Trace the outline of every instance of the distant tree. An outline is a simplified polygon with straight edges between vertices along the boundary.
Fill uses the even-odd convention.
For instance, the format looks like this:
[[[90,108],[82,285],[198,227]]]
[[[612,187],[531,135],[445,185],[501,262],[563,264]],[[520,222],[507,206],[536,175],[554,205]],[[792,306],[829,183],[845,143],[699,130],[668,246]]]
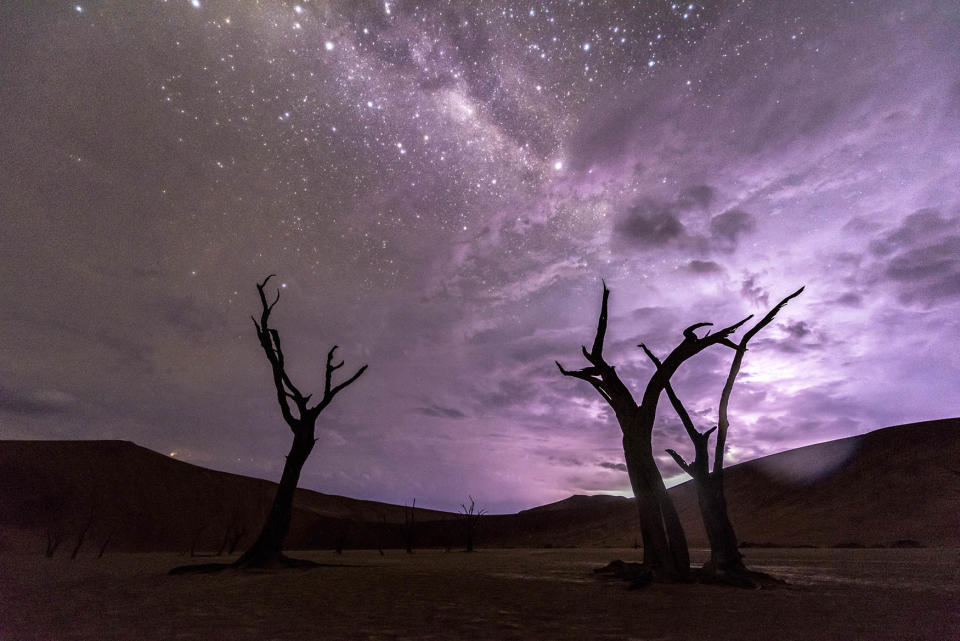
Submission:
[[[611,365],[604,359],[603,349],[607,323],[609,290],[604,283],[600,315],[592,350],[582,346],[582,352],[590,365],[584,369],[569,371],[556,362],[561,374],[587,381],[613,409],[623,434],[624,455],[631,486],[637,501],[644,552],[643,567],[652,574],[683,578],[689,573],[689,554],[685,534],[675,507],[669,496],[654,458],[651,440],[659,398],[673,375],[682,363],[709,347],[718,344],[731,344],[728,337],[751,317],[746,318],[713,334],[708,331],[702,338],[695,331],[712,323],[697,323],[683,330],[683,340],[674,348],[648,381],[639,404]]]
[[[343,383],[333,385],[333,373],[345,363],[334,363],[335,344],[329,351],[326,358],[324,387],[322,398],[313,406],[308,405],[312,395],[304,395],[294,384],[285,370],[284,356],[278,331],[269,326],[269,317],[280,296],[279,289],[273,302],[268,304],[264,289],[272,275],[257,285],[262,308],[259,321],[253,318],[258,338],[271,367],[274,386],[282,416],[293,433],[293,443],[287,456],[279,485],[272,506],[262,530],[253,545],[232,565],[247,568],[303,566],[305,562],[289,558],[281,553],[291,522],[293,498],[302,469],[316,442],[315,425],[318,417],[339,392],[357,380],[368,367],[364,365]]]
[[[750,339],[771,322],[780,310],[791,300],[804,292],[802,287],[781,301],[743,335],[739,343],[730,343],[735,352],[721,395],[718,413],[718,425],[704,432],[698,432],[683,404],[667,380],[665,390],[694,447],[695,457],[689,464],[673,449],[666,450],[685,473],[692,477],[697,490],[699,508],[711,549],[711,558],[703,567],[701,575],[704,580],[753,588],[772,579],[768,575],[748,570],[744,565],[733,526],[729,519],[724,491],[723,460],[729,426],[728,413],[729,401]],[[709,438],[713,431],[717,431],[713,469],[710,470],[708,447]],[[639,345],[659,370],[664,364],[643,344]]]
[[[117,528],[112,528],[108,533],[106,537],[102,543],[98,551],[97,558],[102,558],[111,542],[113,538]]]
[[[469,501],[469,507],[465,503],[461,505],[457,516],[463,524],[466,537],[466,552],[473,552],[474,548],[475,533],[480,520],[486,513],[484,509],[477,510],[474,498],[468,495]]]
[[[72,560],[76,558],[85,540],[87,534],[95,519],[94,515],[92,512],[91,514],[82,526],[77,535],[77,542],[71,553],[70,557]]]
[[[377,545],[380,556],[385,556],[384,551],[384,540],[387,534],[388,527],[386,517],[386,516],[382,511],[378,513],[380,521],[380,526],[377,530]]]
[[[63,538],[62,532],[57,529],[49,528],[46,533],[47,542],[45,548],[45,557],[49,558],[53,557]]]
[[[403,529],[405,550],[407,554],[413,554],[413,545],[415,521],[415,509],[416,498],[413,498],[410,506],[404,506],[404,525]]]

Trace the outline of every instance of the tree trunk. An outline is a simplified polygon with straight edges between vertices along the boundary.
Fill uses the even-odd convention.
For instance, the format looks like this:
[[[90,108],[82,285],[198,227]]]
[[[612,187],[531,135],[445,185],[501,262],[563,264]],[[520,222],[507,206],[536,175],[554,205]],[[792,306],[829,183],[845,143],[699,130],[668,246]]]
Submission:
[[[632,442],[627,436],[623,441],[626,462],[633,492],[636,498],[644,550],[643,564],[652,571],[676,578],[684,578],[689,572],[689,555],[685,535],[674,505],[668,494],[647,441]]]
[[[674,505],[667,491],[653,455],[651,439],[659,397],[669,383],[671,377],[684,362],[712,345],[721,344],[731,345],[728,337],[749,318],[699,338],[695,331],[711,323],[696,323],[683,330],[683,340],[674,348],[663,362],[656,360],[657,368],[646,384],[641,402],[637,404],[632,394],[611,365],[603,358],[603,346],[607,327],[609,291],[605,284],[593,347],[589,351],[585,345],[580,349],[591,366],[578,370],[567,370],[557,361],[557,366],[562,375],[575,377],[590,383],[613,409],[624,436],[624,453],[633,492],[636,497],[644,546],[644,565],[650,574],[660,574],[669,579],[686,579],[689,574],[689,555],[685,534]]]
[[[721,576],[746,572],[738,546],[738,540],[728,516],[722,475],[709,474],[694,479],[697,490],[699,505],[703,522],[711,548],[711,560],[704,568],[708,575]]]
[[[314,446],[312,435],[298,434],[294,439],[290,452],[287,457],[276,495],[266,522],[256,541],[233,565],[237,567],[268,567],[289,565],[291,561],[282,554],[282,547],[290,526],[293,499],[302,469]]]

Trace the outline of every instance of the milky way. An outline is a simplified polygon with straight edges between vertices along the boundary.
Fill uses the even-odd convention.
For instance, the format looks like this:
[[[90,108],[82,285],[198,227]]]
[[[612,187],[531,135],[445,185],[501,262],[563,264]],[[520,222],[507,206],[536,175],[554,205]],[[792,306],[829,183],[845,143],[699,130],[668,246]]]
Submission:
[[[730,463],[799,445],[850,435],[886,425],[958,414],[960,245],[960,13],[950,2],[767,2],[321,2],[154,0],[148,2],[6,3],[0,11],[0,193],[3,279],[0,283],[0,438],[111,438],[132,440],[185,461],[276,479],[289,441],[248,315],[257,311],[255,281],[276,272],[282,294],[274,316],[300,389],[317,389],[327,348],[336,342],[348,365],[371,367],[323,416],[320,441],[300,483],[320,491],[451,509],[471,493],[487,509],[512,510],[583,492],[629,493],[616,421],[588,385],[559,376],[553,360],[578,367],[580,345],[592,340],[603,277],[612,289],[608,357],[637,392],[651,372],[637,342],[665,354],[693,322],[732,323],[805,284],[807,289],[753,345],[731,407]],[[719,350],[690,361],[675,384],[703,427],[712,420],[729,354]],[[675,416],[663,405],[654,447],[687,447]],[[662,455],[664,476],[680,481],[681,473]]]

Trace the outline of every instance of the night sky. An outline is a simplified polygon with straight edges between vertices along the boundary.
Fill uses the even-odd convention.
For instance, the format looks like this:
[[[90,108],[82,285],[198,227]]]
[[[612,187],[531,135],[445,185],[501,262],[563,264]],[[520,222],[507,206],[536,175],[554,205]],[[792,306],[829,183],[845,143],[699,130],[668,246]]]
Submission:
[[[808,289],[753,341],[732,401],[729,463],[888,425],[960,415],[960,5],[952,1],[742,0],[738,2],[339,2],[259,0],[3,2],[0,22],[0,438],[125,439],[196,464],[277,480],[290,441],[249,316],[260,311],[254,282],[273,272],[283,294],[274,313],[293,379],[304,392],[321,391],[325,351],[336,342],[347,373],[367,362],[371,367],[320,417],[318,446],[304,469],[301,486],[351,496],[453,510],[470,493],[491,512],[521,509],[576,493],[629,492],[617,423],[589,384],[560,376],[553,362],[583,368],[579,345],[592,342],[604,277],[611,290],[607,356],[638,396],[651,371],[639,341],[663,356],[679,342],[683,327],[703,320],[725,325],[765,309],[802,284]],[[687,363],[673,381],[702,428],[710,426],[731,352],[719,346]],[[690,449],[669,404],[662,401],[655,447]],[[661,466],[670,483],[683,476],[664,453]]]

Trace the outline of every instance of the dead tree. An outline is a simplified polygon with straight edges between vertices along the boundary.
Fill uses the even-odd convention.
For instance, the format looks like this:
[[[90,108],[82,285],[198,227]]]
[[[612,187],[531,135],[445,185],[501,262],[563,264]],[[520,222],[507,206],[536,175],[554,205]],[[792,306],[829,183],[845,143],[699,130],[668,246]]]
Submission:
[[[85,540],[87,534],[94,521],[94,517],[92,514],[86,521],[78,533],[77,538],[77,543],[71,552],[70,559],[75,560]]]
[[[711,334],[708,330],[702,338],[695,331],[713,323],[697,323],[683,330],[683,340],[674,348],[648,381],[639,404],[617,374],[614,367],[606,362],[602,353],[607,323],[609,290],[604,283],[600,315],[592,350],[582,346],[582,353],[591,365],[581,370],[566,370],[560,363],[556,363],[561,373],[589,382],[613,410],[623,433],[623,445],[628,474],[638,507],[644,551],[643,567],[654,574],[683,578],[689,573],[689,554],[684,531],[674,505],[668,494],[653,455],[651,440],[659,397],[672,376],[682,363],[709,347],[718,344],[732,345],[728,337],[751,317]]]
[[[672,405],[679,417],[694,447],[694,459],[688,463],[673,449],[666,450],[685,473],[693,478],[697,491],[699,508],[711,549],[711,557],[701,571],[701,579],[710,582],[718,582],[747,587],[757,587],[772,580],[768,575],[748,570],[744,565],[734,529],[729,519],[724,490],[723,457],[729,424],[728,417],[729,400],[750,339],[773,320],[777,313],[791,300],[804,291],[802,287],[779,302],[767,315],[745,333],[739,343],[729,345],[736,351],[721,394],[718,415],[718,425],[704,432],[698,432],[683,404],[668,381],[665,388]],[[713,469],[710,469],[708,446],[710,434],[717,432]],[[642,343],[641,347],[659,371],[664,364]]]
[[[278,331],[269,326],[269,317],[280,296],[279,289],[273,302],[268,304],[264,289],[272,275],[257,285],[262,308],[259,321],[253,318],[258,338],[271,367],[274,386],[282,416],[293,434],[293,442],[285,463],[281,478],[272,506],[262,530],[253,545],[232,565],[245,568],[302,566],[305,562],[291,559],[282,554],[282,546],[289,530],[294,495],[302,469],[316,442],[315,425],[318,417],[339,392],[357,380],[368,367],[364,365],[343,383],[333,385],[333,373],[345,363],[334,363],[335,344],[329,351],[326,358],[324,386],[322,398],[314,406],[309,405],[312,394],[304,395],[294,384],[285,370],[285,362]]]
[[[48,529],[46,533],[47,543],[45,549],[45,558],[52,558],[63,539],[63,534],[58,530],[52,529]]]
[[[106,537],[102,543],[97,554],[97,559],[102,558],[111,542],[113,538],[117,528],[112,528],[108,533]]]
[[[412,504],[410,507],[404,506],[404,528],[403,526],[405,550],[407,554],[413,554],[413,537],[415,522],[415,505],[416,499],[413,497]]]
[[[480,520],[486,513],[485,509],[476,510],[475,501],[473,497],[468,495],[469,501],[469,506],[461,503],[460,510],[457,515],[463,524],[466,537],[466,552],[473,552],[474,548],[474,542],[477,526]]]
[[[377,532],[377,543],[378,551],[380,556],[385,556],[384,551],[384,540],[387,534],[387,529],[388,529],[386,517],[384,513],[380,512],[379,517],[381,525]]]

